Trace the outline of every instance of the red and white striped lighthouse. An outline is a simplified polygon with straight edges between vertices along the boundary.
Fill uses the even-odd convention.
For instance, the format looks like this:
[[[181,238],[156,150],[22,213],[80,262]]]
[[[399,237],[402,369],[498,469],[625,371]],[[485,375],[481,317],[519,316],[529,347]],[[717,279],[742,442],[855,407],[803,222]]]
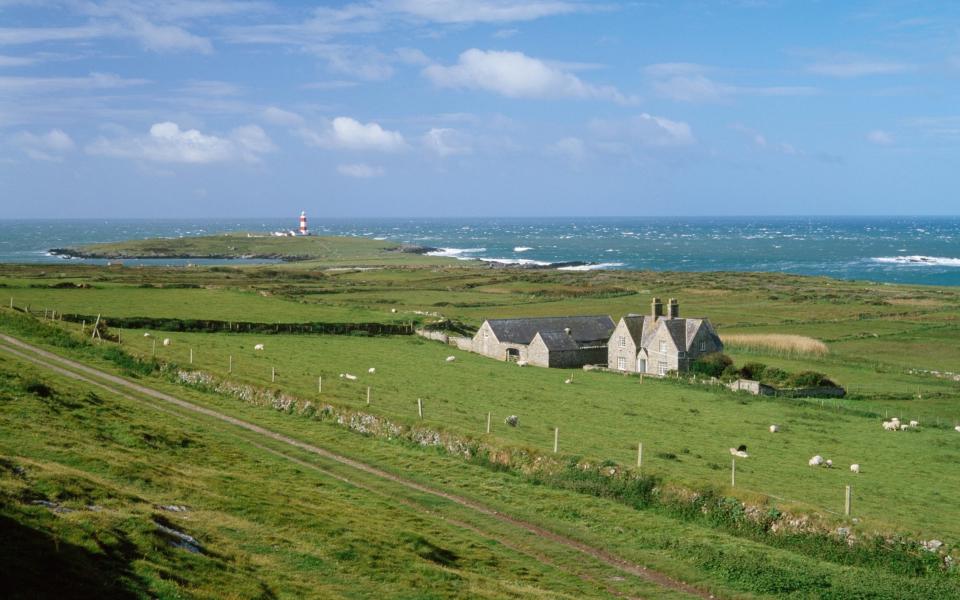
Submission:
[[[306,216],[305,211],[302,211],[300,216],[299,227],[299,235],[308,235],[307,217]]]

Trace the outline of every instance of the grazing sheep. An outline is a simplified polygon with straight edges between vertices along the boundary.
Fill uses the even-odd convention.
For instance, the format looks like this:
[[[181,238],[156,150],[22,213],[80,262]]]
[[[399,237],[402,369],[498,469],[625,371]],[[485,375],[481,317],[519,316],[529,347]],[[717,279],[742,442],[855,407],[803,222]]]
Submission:
[[[850,467],[850,471],[854,473],[859,474],[860,472],[860,465],[858,464],[851,464]]]
[[[452,355],[450,356],[449,356],[445,359],[447,363],[454,362],[456,359],[456,357]]]
[[[573,378],[571,377],[569,378],[568,378],[563,382],[566,384],[572,384],[573,382]]]
[[[747,458],[749,456],[746,451],[746,447],[742,445],[738,448],[729,448],[731,455],[743,458]]]
[[[818,455],[813,456],[808,462],[809,467],[810,466],[818,466],[822,465],[824,462],[823,456]]]
[[[515,427],[517,426],[519,421],[519,417],[515,415],[511,415],[505,418],[505,423],[510,426]]]
[[[392,308],[391,311],[391,313],[397,313],[397,309],[396,308]]]
[[[915,420],[911,420],[909,423],[909,425],[911,428],[915,428],[919,426],[919,421]]]
[[[890,431],[895,431],[899,429],[899,422],[895,421],[883,421],[883,429]]]
[[[780,431],[779,426],[774,424],[769,426],[769,431],[772,433],[776,433]]]
[[[152,337],[151,333],[147,332],[146,331],[143,335],[143,337]]]
[[[908,424],[901,424],[900,423],[899,428],[901,431],[906,430],[910,427],[909,426]]]
[[[170,346],[171,342],[172,341],[168,338],[164,338],[162,343],[164,347],[165,346]]]
[[[958,432],[960,432],[960,425],[959,425],[955,427],[955,430]]]
[[[368,373],[370,374],[374,374],[376,373],[376,369],[372,367],[368,369]]]
[[[823,464],[824,467],[827,468],[832,468],[833,465],[832,460],[828,459]]]
[[[356,381],[358,379],[357,376],[347,373],[346,372],[343,376],[347,379],[352,381]]]
[[[255,351],[260,351],[264,350],[264,344],[260,343],[255,345],[254,348]]]
[[[522,367],[526,366],[528,364],[527,361],[523,360],[519,360],[516,362],[517,366]]]

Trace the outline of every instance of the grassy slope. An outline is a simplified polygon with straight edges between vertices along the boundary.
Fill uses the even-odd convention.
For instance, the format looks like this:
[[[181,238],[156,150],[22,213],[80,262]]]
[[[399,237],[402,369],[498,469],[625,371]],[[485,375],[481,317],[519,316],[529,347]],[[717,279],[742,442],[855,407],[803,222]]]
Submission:
[[[593,586],[461,529],[426,516],[393,501],[313,473],[263,452],[218,429],[183,420],[76,382],[64,381],[0,354],[0,526],[3,536],[1,581],[8,598],[58,597],[70,588],[72,597],[201,597],[387,597],[430,598],[581,597],[598,593]],[[157,521],[198,538],[205,552],[195,555],[171,546],[168,538],[156,531]],[[32,502],[50,500],[73,512],[58,514]],[[187,505],[190,512],[174,513],[157,509],[161,505]],[[39,382],[53,393],[37,392]]]
[[[883,563],[851,567],[839,566],[816,553],[808,557],[724,534],[707,527],[680,522],[653,511],[638,511],[608,501],[542,486],[530,486],[515,474],[491,471],[439,453],[402,443],[352,434],[332,425],[240,403],[234,399],[202,393],[154,379],[149,385],[172,391],[181,396],[303,439],[345,452],[386,469],[424,480],[432,485],[444,485],[513,514],[568,533],[633,560],[640,561],[711,589],[722,597],[871,598],[948,597],[960,592],[954,577],[910,578],[892,571]],[[287,524],[300,518],[312,518],[311,506],[292,506],[280,516]],[[341,557],[340,563],[362,575],[377,565],[361,560],[355,564],[353,556]],[[646,597],[669,597],[661,591],[626,588],[619,591]],[[68,352],[95,363],[109,365],[92,353],[82,349]],[[282,548],[288,536],[303,539],[296,527],[274,538]],[[599,580],[617,587],[628,584],[608,575]],[[350,528],[362,530],[367,520],[351,521]],[[419,587],[415,597],[431,597]],[[437,595],[449,594],[449,588],[440,588]],[[269,552],[267,547],[258,547],[256,551]],[[311,548],[312,539],[301,546]],[[393,587],[391,597],[400,597]],[[277,555],[278,562],[289,557]],[[528,597],[522,590],[516,595]]]

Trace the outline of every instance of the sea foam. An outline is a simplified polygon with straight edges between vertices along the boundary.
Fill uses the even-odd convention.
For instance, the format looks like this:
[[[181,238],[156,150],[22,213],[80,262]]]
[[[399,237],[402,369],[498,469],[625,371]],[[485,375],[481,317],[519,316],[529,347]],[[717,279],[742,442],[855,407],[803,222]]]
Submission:
[[[870,260],[878,263],[893,264],[915,266],[937,266],[960,267],[960,258],[923,256],[921,255],[912,255],[908,256],[875,257]]]
[[[486,248],[440,248],[435,251],[427,252],[425,255],[439,257],[450,257],[462,260],[474,260],[475,257],[465,255],[478,253],[486,251]]]
[[[595,263],[582,265],[559,267],[558,270],[571,271],[585,271],[607,269],[621,267],[625,264],[621,262],[603,262],[601,263]]]

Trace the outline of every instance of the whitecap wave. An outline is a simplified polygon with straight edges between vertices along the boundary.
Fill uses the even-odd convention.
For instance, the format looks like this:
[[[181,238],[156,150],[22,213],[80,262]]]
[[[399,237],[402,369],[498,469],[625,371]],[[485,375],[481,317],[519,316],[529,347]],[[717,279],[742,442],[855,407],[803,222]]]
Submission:
[[[937,257],[918,255],[912,255],[908,256],[875,257],[870,260],[878,263],[917,266],[937,266],[960,267],[960,258],[942,257]]]
[[[574,271],[585,271],[605,269],[620,267],[625,264],[621,262],[603,262],[601,263],[595,263],[583,265],[560,267],[557,270]]]
[[[532,247],[519,246],[515,247],[514,247],[513,251],[519,253],[528,251],[533,249]]]
[[[486,248],[440,248],[436,250],[426,253],[427,256],[455,258],[461,260],[474,260],[475,257],[463,255],[466,255],[478,253],[486,251]]]
[[[525,265],[546,266],[550,266],[552,263],[544,261],[540,261],[531,259],[496,258],[495,258],[480,258],[481,261],[507,265]]]

